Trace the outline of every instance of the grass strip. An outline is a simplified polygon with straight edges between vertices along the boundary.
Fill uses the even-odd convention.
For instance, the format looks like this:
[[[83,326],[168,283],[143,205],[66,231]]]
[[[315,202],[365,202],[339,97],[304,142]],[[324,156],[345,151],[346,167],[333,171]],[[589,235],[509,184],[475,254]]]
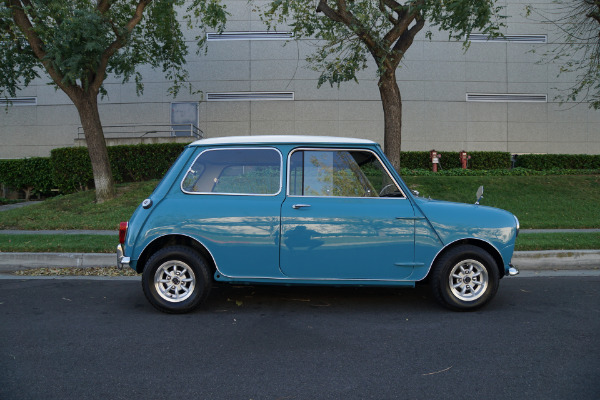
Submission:
[[[46,235],[18,234],[16,235],[0,235],[0,252],[61,252],[84,253],[115,253],[119,238],[115,235]]]
[[[86,253],[114,253],[118,240],[116,236],[90,235],[35,235],[26,234],[22,235],[0,235],[0,252],[63,252]],[[591,233],[520,233],[516,243],[516,250],[520,251],[529,250],[569,250],[600,249],[600,231]]]
[[[554,250],[593,250],[600,249],[600,233],[596,232],[594,233],[523,233],[518,236],[515,248],[518,251]]]

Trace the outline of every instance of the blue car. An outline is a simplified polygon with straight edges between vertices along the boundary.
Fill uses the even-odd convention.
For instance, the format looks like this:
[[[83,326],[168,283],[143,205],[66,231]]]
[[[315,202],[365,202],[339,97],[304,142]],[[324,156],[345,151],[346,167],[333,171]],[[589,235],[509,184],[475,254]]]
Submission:
[[[456,310],[470,310],[483,306],[494,297],[502,277],[519,273],[510,263],[519,227],[518,219],[509,212],[489,207],[424,199],[411,192],[374,141],[348,138],[297,136],[246,136],[203,139],[188,145],[150,196],[136,210],[129,221],[120,223],[120,243],[117,249],[118,265],[130,267],[142,275],[143,290],[150,304],[162,311],[176,314],[191,311],[206,299],[214,282],[257,284],[414,287],[415,283],[427,279],[435,299],[444,306]]]

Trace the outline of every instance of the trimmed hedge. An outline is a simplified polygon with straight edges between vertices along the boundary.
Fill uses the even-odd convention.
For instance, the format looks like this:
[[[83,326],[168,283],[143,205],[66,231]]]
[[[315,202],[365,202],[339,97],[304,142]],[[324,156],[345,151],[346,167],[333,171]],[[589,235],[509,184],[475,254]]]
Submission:
[[[116,183],[139,181],[162,178],[165,173],[182,151],[186,144],[172,143],[165,144],[133,145],[109,146],[108,153],[112,172]],[[94,187],[93,175],[87,147],[71,147],[51,150],[51,160],[54,182],[61,192],[68,193],[80,190],[84,190]]]
[[[600,175],[600,169],[553,169],[540,171],[518,167],[511,169],[475,170],[458,168],[441,170],[435,173],[430,169],[413,169],[401,168],[399,172],[401,176],[486,176],[537,176],[560,175]]]
[[[29,200],[32,194],[36,193],[43,194],[48,194],[53,187],[52,172],[49,158],[37,157],[32,158],[8,160],[0,160],[0,182],[13,189],[24,191],[26,200]]]
[[[86,190],[94,187],[92,170],[87,147],[69,147],[52,150],[50,158],[40,157],[16,160],[0,160],[0,182],[11,188],[25,191],[27,199],[33,193],[49,194],[52,188],[57,188],[63,193],[69,193],[80,190]],[[436,175],[512,175],[597,173],[600,169],[600,155],[530,154],[517,156],[516,169],[511,170],[511,154],[507,152],[489,152],[477,151],[469,152],[468,170],[462,170],[458,152],[440,151],[442,155],[440,172]],[[175,143],[160,144],[117,146],[108,147],[109,158],[114,178],[117,183],[160,179],[187,145]],[[429,151],[401,152],[401,175],[423,175],[432,174]]]
[[[112,146],[108,148],[109,156],[114,175],[117,182],[124,182],[143,181],[162,178],[167,171],[188,144],[172,143],[165,143],[163,144],[140,145],[118,146]]]
[[[52,170],[52,179],[59,191],[63,193],[71,193],[80,190],[86,190],[93,187],[93,177],[89,155],[86,147],[71,147],[65,148],[52,149],[50,157]]]
[[[516,156],[516,167],[520,167],[540,171],[554,169],[600,169],[600,155],[574,154],[525,154]]]
[[[502,169],[507,169],[511,167],[511,153],[507,152],[496,152],[474,151],[467,154],[472,157],[468,162],[468,169],[479,170]],[[427,151],[412,151],[410,152],[401,152],[400,159],[400,164],[402,168],[415,169],[431,169],[432,166],[430,158],[430,153]],[[440,151],[441,156],[440,161],[441,169],[448,169],[461,168],[459,152],[444,151]]]

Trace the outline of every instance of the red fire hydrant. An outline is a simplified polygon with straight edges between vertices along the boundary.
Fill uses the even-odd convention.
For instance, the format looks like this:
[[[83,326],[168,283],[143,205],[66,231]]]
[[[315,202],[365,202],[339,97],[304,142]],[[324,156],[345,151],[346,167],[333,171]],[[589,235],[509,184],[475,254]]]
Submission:
[[[438,152],[434,150],[431,150],[430,153],[430,157],[432,164],[432,170],[433,172],[437,172],[438,170],[439,158],[441,158],[441,154],[438,154]]]
[[[460,155],[460,160],[462,167],[462,169],[467,169],[468,160],[472,157],[467,155],[469,154],[464,150],[459,153]]]

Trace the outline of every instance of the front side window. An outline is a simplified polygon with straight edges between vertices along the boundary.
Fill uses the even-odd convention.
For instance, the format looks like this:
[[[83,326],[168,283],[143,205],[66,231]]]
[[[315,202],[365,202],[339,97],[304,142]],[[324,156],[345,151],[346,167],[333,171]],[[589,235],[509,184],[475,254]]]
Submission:
[[[289,195],[294,196],[325,196],[348,197],[403,197],[403,194],[375,154],[369,151],[359,150],[297,150],[290,156],[289,184]]]
[[[206,150],[199,155],[189,169],[181,185],[182,190],[187,193],[240,194],[263,195],[274,195],[280,192],[281,184],[281,154],[276,149],[222,149]]]

